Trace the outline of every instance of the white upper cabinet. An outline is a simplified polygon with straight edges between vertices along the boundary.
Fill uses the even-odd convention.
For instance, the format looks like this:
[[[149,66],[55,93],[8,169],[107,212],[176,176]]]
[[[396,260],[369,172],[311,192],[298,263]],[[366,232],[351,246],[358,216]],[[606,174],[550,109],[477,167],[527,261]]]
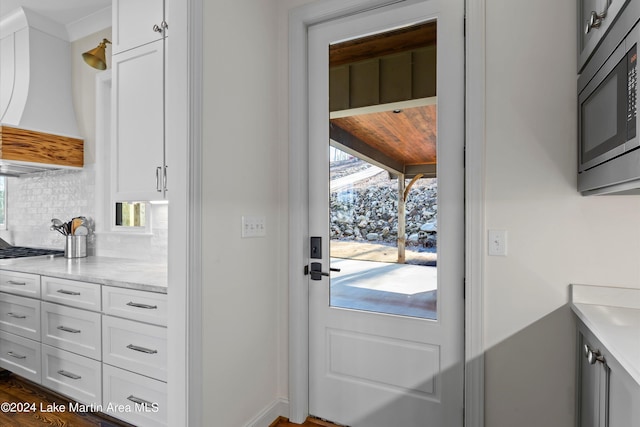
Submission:
[[[167,34],[167,30],[168,26],[165,14],[165,4],[164,0],[113,0],[112,52],[115,54],[164,38]]]
[[[154,42],[113,56],[112,129],[112,191],[116,201],[147,201],[163,199],[166,180],[166,171],[164,163],[164,48],[165,40],[158,40]]]

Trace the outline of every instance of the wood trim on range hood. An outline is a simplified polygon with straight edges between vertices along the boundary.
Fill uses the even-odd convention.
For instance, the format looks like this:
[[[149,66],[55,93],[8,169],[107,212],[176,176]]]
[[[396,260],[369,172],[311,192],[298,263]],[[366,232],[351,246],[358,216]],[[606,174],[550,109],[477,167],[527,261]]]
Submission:
[[[30,130],[21,129],[0,124],[0,175],[14,176],[47,170],[66,168],[71,169],[82,168],[84,161],[83,140],[76,138],[57,135]]]

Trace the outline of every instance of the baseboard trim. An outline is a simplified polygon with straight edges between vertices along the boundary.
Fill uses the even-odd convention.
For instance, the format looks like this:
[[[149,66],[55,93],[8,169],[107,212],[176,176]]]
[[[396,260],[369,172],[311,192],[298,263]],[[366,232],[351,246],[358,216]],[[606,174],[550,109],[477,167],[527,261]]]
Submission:
[[[243,427],[270,427],[274,421],[280,417],[289,418],[289,403],[288,399],[282,398],[278,398],[266,407],[247,423]]]

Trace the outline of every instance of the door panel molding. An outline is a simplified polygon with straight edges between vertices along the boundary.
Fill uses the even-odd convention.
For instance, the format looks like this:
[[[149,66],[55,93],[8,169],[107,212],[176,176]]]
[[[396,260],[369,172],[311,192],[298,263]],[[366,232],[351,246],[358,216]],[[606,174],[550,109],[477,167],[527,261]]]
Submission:
[[[308,156],[307,135],[308,127],[307,30],[310,25],[405,1],[400,0],[331,0],[314,2],[291,10],[289,17],[289,227],[289,374],[290,420],[296,423],[303,423],[309,413],[309,372],[308,331],[309,321],[308,292],[303,267],[309,255],[308,240]],[[484,211],[484,80],[485,0],[465,0],[466,18],[466,115],[465,124],[466,146],[466,248],[465,275],[466,279],[465,326],[465,427],[484,427],[484,343],[483,339]]]

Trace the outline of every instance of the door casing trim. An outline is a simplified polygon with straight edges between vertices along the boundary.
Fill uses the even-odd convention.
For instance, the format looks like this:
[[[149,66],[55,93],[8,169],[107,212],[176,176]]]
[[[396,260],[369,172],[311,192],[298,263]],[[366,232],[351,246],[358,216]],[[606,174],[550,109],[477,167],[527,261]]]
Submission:
[[[309,322],[308,289],[302,270],[309,254],[309,247],[305,237],[308,233],[308,148],[306,143],[308,126],[307,31],[309,26],[322,22],[409,0],[326,0],[315,2],[292,9],[289,15],[289,254],[289,381],[290,421],[302,424],[309,414]],[[485,97],[485,0],[465,0],[466,29],[465,50],[465,145],[466,149],[465,190],[465,378],[465,427],[484,427],[484,306],[483,301],[485,229],[484,223],[485,129],[484,111]]]

